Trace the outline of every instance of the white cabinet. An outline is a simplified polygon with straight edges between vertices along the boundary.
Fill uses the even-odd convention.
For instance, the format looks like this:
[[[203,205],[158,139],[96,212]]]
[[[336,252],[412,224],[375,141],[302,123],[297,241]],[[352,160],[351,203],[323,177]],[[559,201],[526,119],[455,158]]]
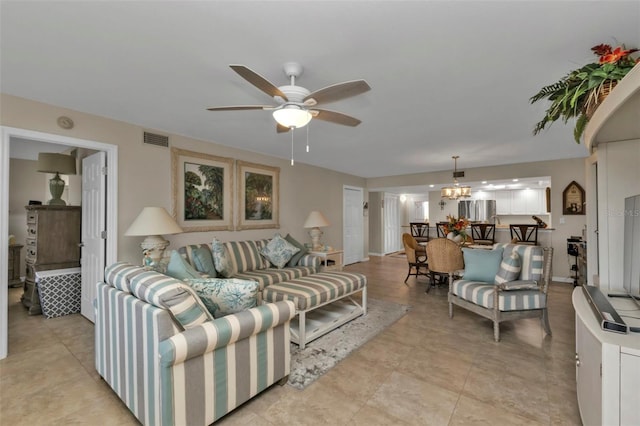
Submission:
[[[523,190],[511,190],[495,191],[496,205],[496,210],[498,215],[531,215],[544,214],[546,210],[544,200],[544,189],[525,189]]]
[[[495,200],[495,192],[493,191],[484,191],[480,190],[478,191],[473,191],[472,194],[472,199],[477,200]]]
[[[640,425],[640,420],[640,368],[640,339],[636,333],[626,335],[603,331],[584,295],[582,287],[577,287],[573,293],[572,300],[576,315],[576,373],[577,395],[583,425]]]
[[[507,190],[499,190],[495,192],[496,206],[496,214],[501,215],[507,215],[511,214],[511,191]]]

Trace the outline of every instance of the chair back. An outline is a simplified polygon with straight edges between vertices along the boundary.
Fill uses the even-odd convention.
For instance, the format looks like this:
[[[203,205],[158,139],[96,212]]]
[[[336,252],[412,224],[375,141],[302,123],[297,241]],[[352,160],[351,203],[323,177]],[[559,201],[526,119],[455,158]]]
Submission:
[[[419,254],[416,254],[416,251],[421,252],[423,257],[424,257],[426,253],[424,247],[419,245],[413,236],[408,233],[403,233],[402,238],[406,256],[409,263],[414,263],[418,262]]]
[[[429,241],[429,223],[421,222],[410,222],[410,228],[411,234],[415,239],[418,243],[425,242]]]
[[[493,245],[495,242],[495,224],[471,224],[471,237],[475,244],[482,244]]]
[[[511,238],[513,243],[519,244],[523,244],[538,245],[538,228],[539,228],[537,224],[511,224],[510,227]]]
[[[463,269],[464,265],[463,254],[460,246],[453,241],[446,238],[436,238],[428,242],[426,250],[429,261],[429,267],[430,271],[441,273],[447,273]]]
[[[447,222],[437,222],[436,225],[437,237],[440,238],[444,238],[448,235],[446,230],[449,223]]]

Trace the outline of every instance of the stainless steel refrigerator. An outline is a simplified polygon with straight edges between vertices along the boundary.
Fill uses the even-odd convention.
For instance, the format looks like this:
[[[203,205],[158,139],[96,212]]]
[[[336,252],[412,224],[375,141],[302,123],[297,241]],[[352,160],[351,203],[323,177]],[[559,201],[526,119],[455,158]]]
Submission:
[[[463,216],[472,222],[495,223],[496,207],[496,200],[460,200],[458,203],[458,217]]]

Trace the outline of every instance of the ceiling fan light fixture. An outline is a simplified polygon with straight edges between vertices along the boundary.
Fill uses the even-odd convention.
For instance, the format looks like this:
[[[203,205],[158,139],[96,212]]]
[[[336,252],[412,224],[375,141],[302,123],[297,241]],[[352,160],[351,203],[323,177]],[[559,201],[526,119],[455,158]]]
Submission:
[[[294,105],[289,105],[274,111],[273,114],[274,119],[281,125],[288,128],[300,128],[306,126],[313,117],[309,111]]]

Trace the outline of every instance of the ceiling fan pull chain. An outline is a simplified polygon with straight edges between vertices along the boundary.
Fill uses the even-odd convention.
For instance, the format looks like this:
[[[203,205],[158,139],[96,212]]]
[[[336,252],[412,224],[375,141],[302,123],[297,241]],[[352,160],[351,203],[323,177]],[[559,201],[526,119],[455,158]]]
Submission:
[[[291,130],[291,166],[294,166],[294,156],[293,149],[294,137],[295,127],[292,127]]]
[[[306,144],[306,151],[308,154],[309,150],[309,125],[307,125],[306,128],[307,143]]]

